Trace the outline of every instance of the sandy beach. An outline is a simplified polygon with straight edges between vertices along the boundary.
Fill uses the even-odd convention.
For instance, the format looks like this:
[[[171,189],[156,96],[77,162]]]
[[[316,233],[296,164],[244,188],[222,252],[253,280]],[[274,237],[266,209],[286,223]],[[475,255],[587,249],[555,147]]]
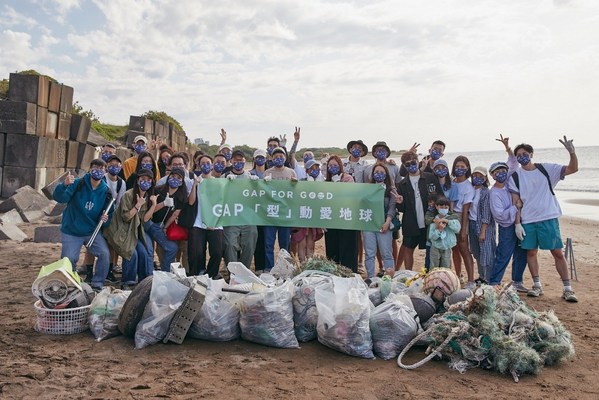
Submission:
[[[594,284],[599,278],[598,259],[599,223],[585,219],[564,217],[561,221],[563,239],[572,238],[579,281],[572,284],[581,302],[573,304],[561,300],[561,284],[548,252],[540,252],[541,271],[546,295],[536,299],[524,298],[527,303],[539,311],[552,309],[573,335],[576,351],[574,359],[553,367],[547,367],[537,376],[524,376],[515,384],[511,377],[480,369],[469,370],[464,375],[449,369],[445,361],[433,361],[414,371],[400,370],[395,360],[364,360],[333,351],[315,341],[303,344],[299,350],[275,349],[240,340],[224,343],[216,343],[186,339],[182,345],[162,344],[135,351],[133,341],[122,336],[97,343],[90,332],[67,336],[50,336],[37,333],[33,328],[35,318],[31,285],[41,266],[58,259],[61,245],[0,241],[0,279],[5,288],[0,292],[1,316],[0,396],[7,399],[34,398],[42,399],[71,398],[123,399],[160,398],[193,399],[201,398],[320,399],[424,399],[432,398],[455,399],[599,399],[599,382],[596,378],[597,362],[599,358],[599,315],[596,311],[599,295]],[[416,348],[409,353],[406,361],[412,363],[424,357],[424,348]],[[22,227],[31,237],[36,223]],[[324,253],[324,241],[318,241],[317,253]],[[531,285],[530,275],[525,273],[525,285]],[[417,266],[423,263],[422,254],[418,254]]]

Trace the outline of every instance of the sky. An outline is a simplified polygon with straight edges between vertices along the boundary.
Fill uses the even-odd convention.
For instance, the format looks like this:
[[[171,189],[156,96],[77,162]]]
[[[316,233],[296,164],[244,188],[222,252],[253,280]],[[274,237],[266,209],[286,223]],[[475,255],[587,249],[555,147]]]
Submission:
[[[369,146],[384,140],[394,150],[407,149],[417,141],[426,152],[433,140],[444,140],[448,151],[500,150],[504,147],[494,140],[502,133],[514,143],[528,142],[536,148],[561,146],[558,141],[565,133],[578,146],[599,145],[599,114],[596,103],[599,93],[599,0],[434,0],[420,1],[246,0],[242,1],[160,0],[1,0],[0,5],[0,78],[7,78],[11,72],[32,68],[74,88],[74,99],[85,109],[91,109],[102,122],[125,125],[131,116],[151,110],[165,111],[179,121],[192,141],[198,137],[217,144],[221,127],[227,131],[229,144],[265,147],[267,138],[284,134],[292,138],[295,126],[301,126],[300,147],[344,147],[350,140],[361,139]]]

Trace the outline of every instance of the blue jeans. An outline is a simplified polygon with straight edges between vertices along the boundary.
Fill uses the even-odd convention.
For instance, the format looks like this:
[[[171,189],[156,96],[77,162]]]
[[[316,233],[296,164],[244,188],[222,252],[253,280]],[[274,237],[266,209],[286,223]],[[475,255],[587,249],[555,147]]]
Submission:
[[[278,238],[279,248],[282,249],[289,250],[289,246],[291,233],[291,227],[280,227],[264,226],[264,238],[265,260],[266,261],[264,270],[267,272],[271,270],[274,266],[274,244],[278,232]]]
[[[365,266],[367,273],[369,279],[375,276],[375,259],[378,247],[380,252],[384,268],[394,268],[395,265],[392,250],[392,231],[388,231],[384,233],[372,231],[364,231],[362,232],[365,255]]]
[[[101,233],[98,233],[92,245],[89,249],[90,253],[97,258],[96,266],[91,285],[94,288],[101,289],[108,273],[110,259],[110,255],[107,243]],[[76,266],[80,257],[81,247],[89,241],[91,235],[82,237],[69,235],[61,231],[61,244],[62,242],[61,258],[66,257],[69,259],[72,265],[73,271],[76,271]]]
[[[131,285],[141,281],[148,276],[153,275],[153,251],[152,244],[149,238],[146,237],[147,246],[144,245],[142,240],[138,240],[136,247],[129,261],[123,258],[121,283]]]
[[[527,264],[527,251],[520,247],[515,232],[515,223],[507,227],[498,226],[498,243],[495,254],[495,259],[491,273],[490,284],[495,285],[500,284],[511,257],[512,259],[512,282],[523,282],[523,274]]]
[[[144,224],[144,230],[152,240],[156,242],[158,246],[164,250],[164,256],[161,265],[161,270],[165,272],[170,272],[171,270],[170,266],[175,260],[178,249],[178,245],[177,242],[168,240],[164,231],[160,226],[161,225],[151,221],[149,221]]]

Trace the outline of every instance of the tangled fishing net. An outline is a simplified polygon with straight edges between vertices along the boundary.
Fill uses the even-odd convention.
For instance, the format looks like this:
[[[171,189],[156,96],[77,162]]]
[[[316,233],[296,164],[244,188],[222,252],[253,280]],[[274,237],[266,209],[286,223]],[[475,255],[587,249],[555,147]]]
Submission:
[[[575,355],[571,336],[552,311],[538,313],[526,305],[511,286],[504,288],[498,293],[492,286],[483,285],[467,300],[450,306],[445,313],[435,315],[427,330],[416,338],[403,350],[398,359],[398,363],[402,368],[415,369],[438,354],[449,360],[449,367],[464,373],[468,368],[478,367],[495,370],[503,374],[511,374],[516,382],[523,374],[538,374],[544,365],[552,365]],[[427,350],[429,356],[419,363],[412,365],[405,365],[400,361],[409,348],[422,337],[426,335],[431,344]]]
[[[348,278],[353,277],[354,273],[348,268],[338,264],[331,260],[323,256],[317,255],[313,257],[308,259],[302,264],[299,267],[295,272],[295,275],[299,275],[301,272],[309,270],[319,271],[329,273],[336,276]]]

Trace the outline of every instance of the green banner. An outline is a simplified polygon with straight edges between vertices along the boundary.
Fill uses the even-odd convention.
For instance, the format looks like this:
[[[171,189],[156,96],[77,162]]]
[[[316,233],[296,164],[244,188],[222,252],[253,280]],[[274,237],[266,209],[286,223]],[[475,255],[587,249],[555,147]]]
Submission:
[[[199,189],[202,220],[208,227],[252,225],[348,229],[366,231],[378,231],[384,222],[384,188],[376,184],[316,182],[275,180],[270,181],[242,179],[231,180],[225,179],[208,179],[201,182]]]

